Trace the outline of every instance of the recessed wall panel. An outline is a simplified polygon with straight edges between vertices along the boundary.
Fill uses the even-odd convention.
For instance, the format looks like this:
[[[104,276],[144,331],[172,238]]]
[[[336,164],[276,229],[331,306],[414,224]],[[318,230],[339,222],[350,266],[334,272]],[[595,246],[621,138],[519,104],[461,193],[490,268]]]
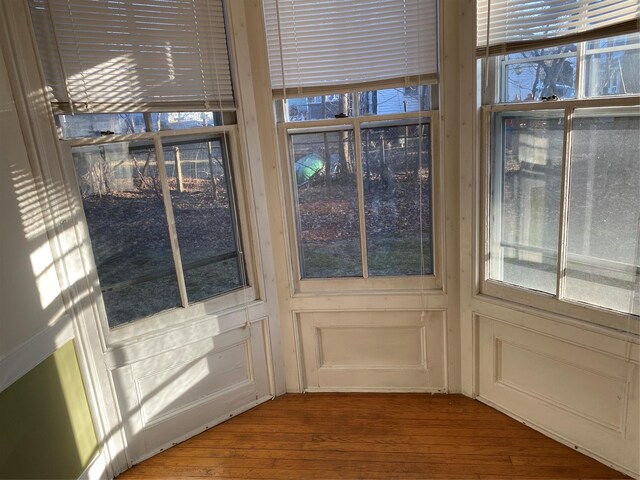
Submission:
[[[513,320],[477,315],[478,329],[478,392],[480,400],[486,401],[569,444],[621,470],[640,473],[640,443],[638,427],[640,420],[640,406],[638,396],[640,375],[637,359],[637,344],[627,342],[619,336],[600,334],[602,342],[581,342],[587,339],[544,321],[534,322],[527,326],[516,324]]]
[[[305,390],[310,391],[347,391],[351,390],[378,391],[446,391],[445,331],[446,330],[444,311],[361,311],[357,312],[302,312],[298,314],[300,358],[304,370]]]
[[[137,462],[169,446],[166,439],[178,442],[220,422],[265,400],[270,396],[269,378],[264,330],[268,317],[264,319],[197,340],[193,339],[181,346],[160,354],[151,355],[145,358],[137,358],[142,353],[136,344],[125,346],[118,352],[118,357],[124,359],[131,358],[130,362],[112,371],[115,385],[118,392],[125,430],[130,441],[128,453],[133,461]],[[230,318],[220,317],[221,324],[228,325]],[[148,340],[148,350],[154,351],[153,340]]]
[[[318,337],[321,359],[321,367],[342,366],[366,366],[370,367],[409,366],[422,366],[424,355],[422,341],[423,334],[421,326],[411,327],[362,327],[338,328],[332,327],[319,329],[316,333]]]
[[[554,405],[558,408],[566,408],[590,421],[618,430],[622,428],[622,422],[624,404],[621,400],[625,392],[625,383],[624,379],[590,369],[564,358],[555,358],[540,352],[530,350],[525,346],[502,340],[496,342],[497,355],[500,359],[498,370],[498,383]]]
[[[214,350],[205,356],[184,364],[179,364],[161,371],[139,378],[136,383],[138,394],[141,400],[142,410],[145,425],[175,411],[190,405],[212,394],[250,380],[246,341],[221,351]]]

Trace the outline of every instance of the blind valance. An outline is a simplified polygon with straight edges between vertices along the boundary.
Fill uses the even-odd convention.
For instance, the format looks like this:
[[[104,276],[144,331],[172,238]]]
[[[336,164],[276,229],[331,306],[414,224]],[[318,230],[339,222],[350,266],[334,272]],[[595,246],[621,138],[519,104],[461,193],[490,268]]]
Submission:
[[[561,43],[570,43],[634,32],[638,31],[640,11],[640,3],[636,0],[477,0],[477,55],[486,55],[488,46],[490,55],[501,54],[534,49]]]
[[[86,112],[130,112],[135,111],[232,109],[234,104],[222,0],[30,0],[30,8],[46,82],[55,113]]]
[[[436,0],[264,0],[264,8],[272,86],[276,95],[352,89],[355,85],[364,90],[367,84],[383,81],[392,87],[420,83],[429,83],[437,78],[437,21]]]

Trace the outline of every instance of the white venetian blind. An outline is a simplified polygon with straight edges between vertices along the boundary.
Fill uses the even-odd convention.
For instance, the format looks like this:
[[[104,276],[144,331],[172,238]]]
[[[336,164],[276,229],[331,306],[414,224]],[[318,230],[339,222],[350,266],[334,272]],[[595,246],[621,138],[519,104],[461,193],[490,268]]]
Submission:
[[[31,14],[49,93],[55,113],[84,112],[129,112],[134,111],[226,109],[234,108],[234,104],[223,11],[221,0],[30,0]]]
[[[437,23],[436,0],[264,0],[264,8],[272,86],[276,95],[291,93],[331,91],[383,81],[390,86],[398,86],[435,81],[437,77]]]
[[[638,21],[640,6],[639,0],[477,0],[477,55],[487,55],[487,43],[489,47],[488,54],[493,55],[533,49],[562,42],[570,43],[638,31]]]

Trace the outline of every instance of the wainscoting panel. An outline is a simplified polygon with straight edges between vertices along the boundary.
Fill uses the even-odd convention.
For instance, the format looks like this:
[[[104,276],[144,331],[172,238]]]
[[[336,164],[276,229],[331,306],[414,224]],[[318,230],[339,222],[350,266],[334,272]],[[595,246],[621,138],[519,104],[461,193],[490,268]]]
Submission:
[[[128,451],[133,464],[169,446],[164,439],[173,438],[177,442],[214,425],[234,414],[246,410],[270,397],[263,322],[267,319],[230,329],[217,335],[186,344],[170,351],[134,361],[113,371],[113,376],[121,403],[121,409],[128,438],[132,439]]]
[[[446,391],[445,328],[445,314],[441,311],[365,311],[361,312],[310,312],[298,313],[298,321],[300,360],[305,378],[305,391],[348,391],[359,390],[382,391]]]
[[[577,446],[601,460],[627,472],[638,474],[640,445],[638,439],[639,410],[638,391],[638,362],[630,358],[621,357],[616,351],[611,353],[578,343],[572,338],[566,338],[478,315],[479,397],[564,440],[568,444]]]

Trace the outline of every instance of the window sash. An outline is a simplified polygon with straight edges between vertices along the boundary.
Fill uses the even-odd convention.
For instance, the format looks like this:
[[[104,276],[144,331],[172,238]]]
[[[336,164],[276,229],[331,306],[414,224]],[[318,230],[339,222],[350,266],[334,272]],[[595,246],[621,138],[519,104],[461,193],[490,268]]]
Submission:
[[[213,305],[222,308],[232,307],[254,300],[256,296],[251,255],[245,255],[245,246],[250,244],[248,232],[239,226],[239,213],[243,208],[243,199],[238,197],[239,188],[232,172],[238,153],[234,145],[237,140],[238,128],[235,124],[227,126],[203,127],[186,130],[170,130],[120,135],[112,135],[93,138],[80,138],[60,141],[65,158],[65,167],[72,178],[76,178],[72,157],[73,147],[115,144],[125,142],[146,141],[155,148],[161,190],[180,297],[182,312],[176,314],[175,309],[162,310],[150,316],[137,318],[126,324],[135,324],[140,331],[152,331],[165,322],[174,323],[176,318],[197,318]],[[241,276],[244,284],[239,287],[194,303],[189,301],[183,268],[196,265],[183,262],[178,243],[178,237],[163,149],[178,142],[192,143],[204,139],[218,140],[226,145],[227,157],[225,161],[226,179],[236,247],[233,258],[237,258],[243,272]],[[87,258],[95,258],[89,242],[83,244],[83,255]],[[90,271],[92,283],[100,285],[100,279],[95,268]],[[113,329],[109,331],[117,338],[126,338],[125,330]],[[74,191],[78,203],[82,204],[78,183],[74,181]],[[103,299],[98,302],[102,317],[108,318]],[[85,218],[84,238],[90,239]],[[200,262],[216,260],[213,256]]]
[[[618,312],[593,304],[589,304],[567,298],[565,294],[566,277],[569,200],[569,191],[573,116],[576,109],[581,109],[604,107],[640,107],[640,97],[618,97],[523,104],[502,104],[486,105],[481,107],[483,139],[482,158],[482,167],[481,206],[481,216],[484,220],[481,226],[481,253],[484,260],[480,262],[480,293],[486,295],[551,311],[579,318],[592,323],[636,334],[640,333],[640,317],[634,314]],[[562,165],[560,217],[556,273],[556,290],[552,295],[494,279],[489,276],[491,269],[490,263],[496,260],[492,257],[497,253],[491,241],[490,232],[495,221],[493,214],[499,206],[492,204],[496,198],[491,195],[494,165],[494,134],[492,117],[494,113],[506,112],[539,111],[560,109],[564,110],[564,124]]]
[[[439,161],[439,116],[436,110],[385,115],[373,115],[340,119],[332,119],[278,123],[280,146],[282,157],[285,187],[289,193],[286,198],[290,250],[297,252],[291,256],[290,271],[293,275],[295,294],[360,290],[366,285],[376,288],[388,290],[424,290],[439,291],[442,287],[442,248],[440,223],[441,219],[441,167]],[[433,273],[424,275],[398,276],[368,276],[366,238],[365,229],[361,147],[358,143],[363,123],[367,127],[373,125],[377,127],[387,124],[392,126],[398,122],[413,120],[419,122],[428,119],[431,126],[431,158],[432,178],[431,192],[432,224],[431,235],[433,263]],[[296,178],[292,162],[290,133],[313,133],[325,131],[334,131],[341,128],[353,130],[356,153],[358,200],[360,220],[359,224],[363,272],[363,277],[302,278],[298,225],[296,219]]]
[[[481,59],[483,72],[482,104],[509,104],[504,98],[507,91],[506,70],[509,65],[535,62],[560,58],[570,59],[574,57],[576,61],[575,70],[575,99],[587,99],[604,98],[611,99],[616,97],[629,96],[636,94],[621,94],[597,96],[587,94],[586,72],[589,55],[621,51],[632,52],[640,49],[640,43],[634,43],[609,47],[589,48],[589,41],[582,41],[577,44],[577,51],[555,54],[548,54],[540,57],[524,58],[509,58],[498,55],[487,58]],[[551,46],[557,46],[568,45],[555,43]],[[544,47],[534,46],[533,50]]]
[[[502,0],[477,0],[477,47],[476,52],[478,56],[488,56],[537,49],[558,44],[571,43],[637,32],[639,28],[640,7],[636,0],[607,0],[600,2],[557,0],[538,1]]]
[[[141,3],[86,0],[30,0],[31,14],[44,74],[54,113],[88,112],[93,113],[163,111],[229,110],[235,108],[222,0],[153,0]]]

